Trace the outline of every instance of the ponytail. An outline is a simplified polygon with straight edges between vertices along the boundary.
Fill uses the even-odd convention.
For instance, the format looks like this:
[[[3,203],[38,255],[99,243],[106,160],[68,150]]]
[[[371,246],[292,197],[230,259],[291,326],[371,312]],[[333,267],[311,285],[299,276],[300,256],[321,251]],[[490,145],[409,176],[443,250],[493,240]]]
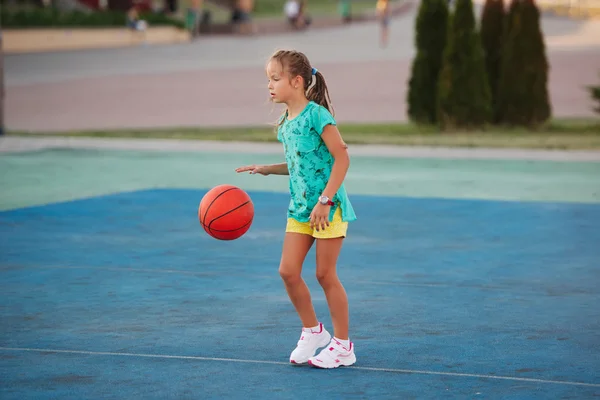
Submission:
[[[326,83],[324,77],[321,72],[313,68],[314,84],[308,90],[306,94],[307,99],[316,103],[324,107],[333,115],[335,114],[333,108]]]

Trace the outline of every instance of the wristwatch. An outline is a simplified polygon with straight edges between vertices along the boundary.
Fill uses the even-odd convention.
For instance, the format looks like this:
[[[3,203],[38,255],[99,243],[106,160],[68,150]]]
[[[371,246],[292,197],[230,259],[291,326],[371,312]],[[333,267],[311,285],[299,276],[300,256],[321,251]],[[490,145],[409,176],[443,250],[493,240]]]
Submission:
[[[335,204],[335,203],[330,200],[327,196],[326,196],[323,195],[318,198],[319,203],[323,205],[327,205],[331,206]]]

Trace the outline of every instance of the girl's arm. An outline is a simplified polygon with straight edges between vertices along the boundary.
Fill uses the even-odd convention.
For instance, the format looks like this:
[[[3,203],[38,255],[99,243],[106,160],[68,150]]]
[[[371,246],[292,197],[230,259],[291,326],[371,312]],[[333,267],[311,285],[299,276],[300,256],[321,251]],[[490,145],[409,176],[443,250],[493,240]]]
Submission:
[[[289,171],[288,168],[287,163],[281,163],[277,164],[267,165],[263,167],[267,170],[269,174],[278,175],[289,175]]]
[[[334,159],[334,162],[329,180],[322,194],[330,199],[335,195],[341,186],[345,178],[350,162],[349,156],[347,150],[347,146],[343,140],[336,126],[330,124],[325,127],[321,136],[323,140]]]
[[[276,175],[289,175],[288,167],[286,163],[279,163],[281,164],[263,165],[253,165],[241,167],[237,168],[235,171],[239,173],[244,172],[249,172],[252,174],[261,174],[266,176],[271,174]]]

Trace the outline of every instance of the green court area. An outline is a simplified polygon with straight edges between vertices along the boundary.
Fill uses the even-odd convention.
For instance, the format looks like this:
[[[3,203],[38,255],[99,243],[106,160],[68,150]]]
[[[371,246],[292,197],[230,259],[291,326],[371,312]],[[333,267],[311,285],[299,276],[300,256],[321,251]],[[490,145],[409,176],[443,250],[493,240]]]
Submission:
[[[184,188],[205,189],[224,183],[238,185],[247,190],[287,192],[287,177],[272,176],[268,177],[240,175],[233,172],[237,166],[254,163],[275,163],[283,161],[283,155],[275,154],[232,153],[203,151],[199,152],[173,152],[61,148],[26,152],[0,154],[0,184],[4,189],[0,198],[0,208],[4,210],[126,191],[154,188]],[[513,201],[600,202],[600,162],[573,162],[534,160],[508,160],[419,158],[384,156],[353,156],[347,179],[349,193],[414,197],[509,200]]]

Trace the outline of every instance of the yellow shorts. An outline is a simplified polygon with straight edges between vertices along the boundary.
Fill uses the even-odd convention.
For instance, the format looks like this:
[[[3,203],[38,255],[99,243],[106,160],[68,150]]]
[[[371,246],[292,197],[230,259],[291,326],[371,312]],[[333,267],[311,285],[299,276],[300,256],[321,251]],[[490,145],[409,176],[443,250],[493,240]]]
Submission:
[[[348,222],[342,221],[341,210],[339,206],[334,214],[333,219],[325,229],[318,231],[310,227],[310,222],[300,222],[292,218],[288,218],[286,228],[286,232],[295,233],[306,234],[318,239],[329,239],[342,237],[346,237],[348,226]]]

